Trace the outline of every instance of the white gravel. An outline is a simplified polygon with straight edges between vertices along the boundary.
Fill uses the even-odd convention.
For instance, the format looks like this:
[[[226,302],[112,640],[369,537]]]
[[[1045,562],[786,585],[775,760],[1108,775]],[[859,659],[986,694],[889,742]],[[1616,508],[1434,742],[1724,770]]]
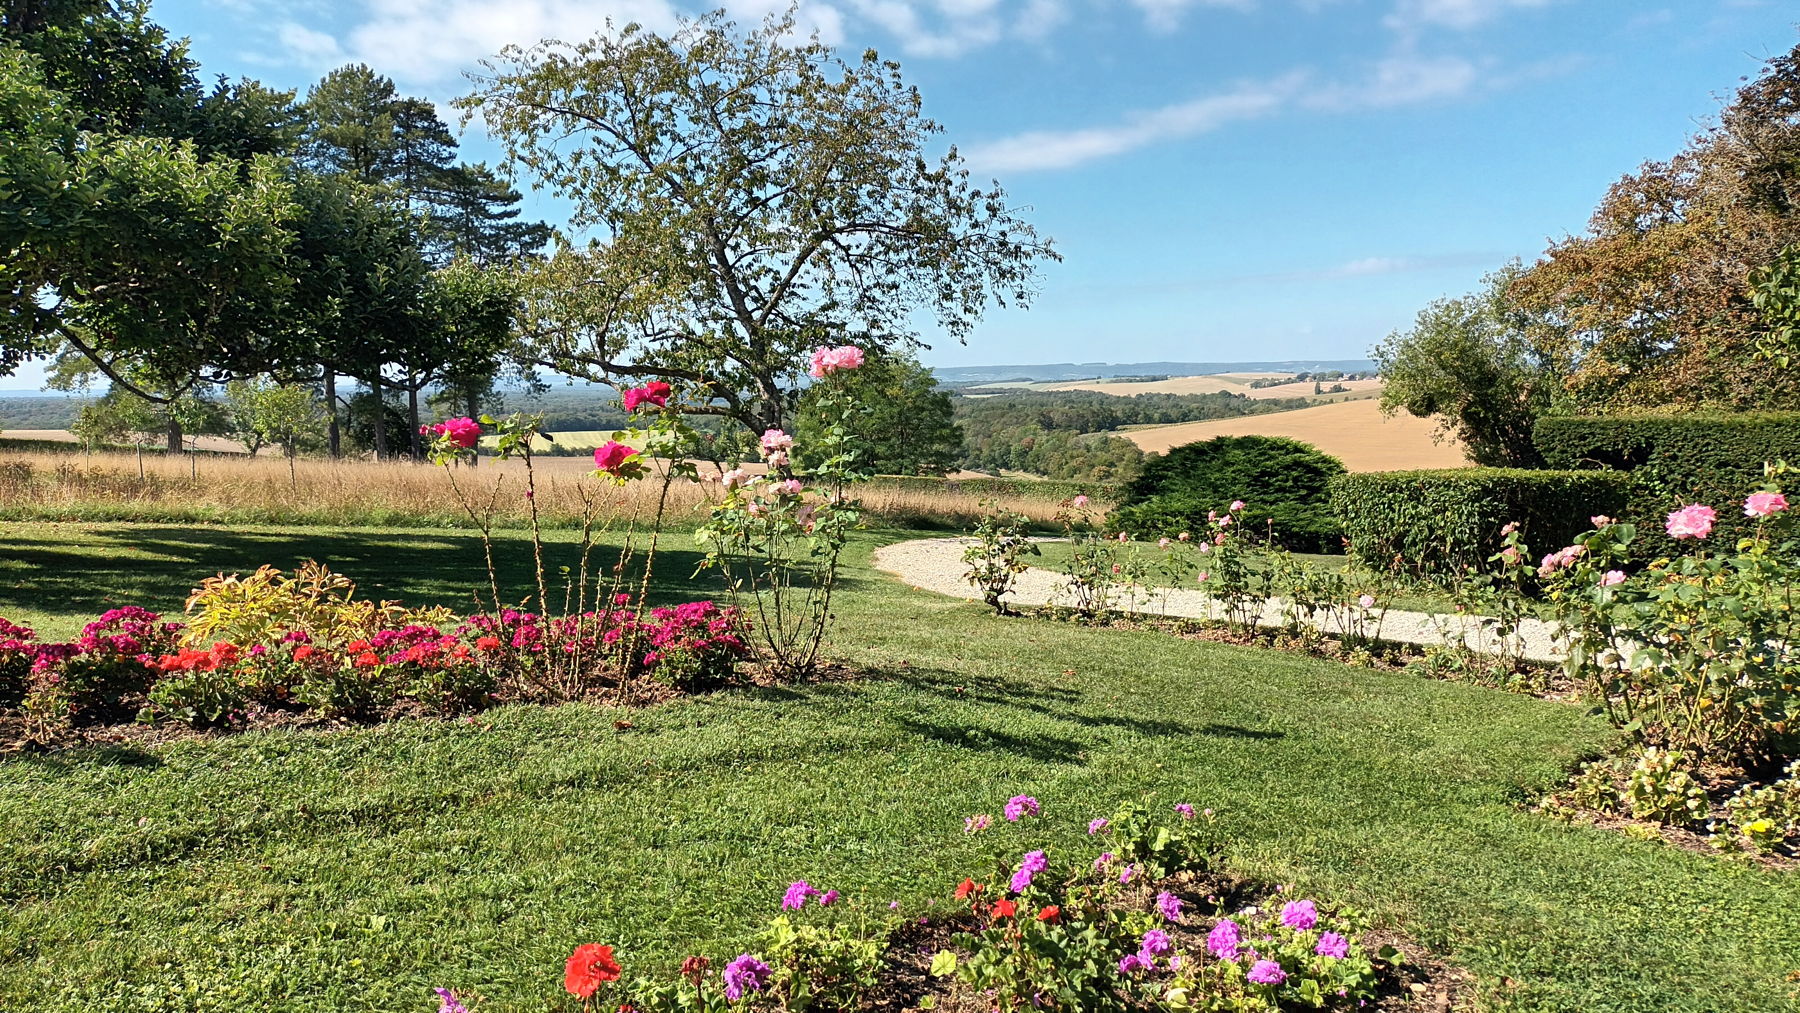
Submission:
[[[1495,621],[1484,617],[1384,609],[1378,606],[1367,612],[1353,605],[1313,616],[1311,624],[1331,635],[1354,632],[1388,641],[1430,645],[1460,642],[1480,653],[1499,653],[1504,645],[1523,658],[1547,662],[1561,660],[1560,646],[1552,625],[1536,619],[1524,619],[1517,630],[1502,637]],[[880,548],[874,553],[874,566],[914,587],[954,597],[979,601],[982,595],[964,579],[967,568],[961,556],[972,540],[965,538],[935,538],[904,541]],[[1119,600],[1114,607],[1121,611],[1189,618],[1222,618],[1223,610],[1211,599],[1197,590],[1148,588],[1139,589],[1135,600]],[[1064,575],[1034,567],[1021,574],[1006,601],[1019,606],[1072,605]],[[1267,599],[1258,621],[1261,626],[1281,626],[1283,603],[1280,599]]]

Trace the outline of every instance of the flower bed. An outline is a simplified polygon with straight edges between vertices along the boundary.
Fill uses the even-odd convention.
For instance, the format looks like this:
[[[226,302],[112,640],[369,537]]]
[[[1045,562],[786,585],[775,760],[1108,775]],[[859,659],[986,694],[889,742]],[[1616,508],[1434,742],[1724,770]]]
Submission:
[[[131,722],[213,728],[307,719],[373,719],[407,713],[454,714],[508,701],[551,701],[598,695],[638,699],[721,684],[733,678],[736,663],[746,652],[746,623],[738,611],[706,600],[646,609],[621,592],[604,607],[557,618],[511,609],[461,618],[442,608],[415,609],[354,598],[354,584],[312,563],[290,577],[267,566],[253,575],[210,578],[190,596],[185,623],[134,606],[112,610],[86,626],[72,642],[41,642],[32,630],[0,619],[0,713],[34,729],[41,740],[64,730]]]
[[[1385,935],[1375,935],[1354,911],[1287,890],[1249,882],[1223,872],[1213,811],[1180,804],[1165,823],[1135,802],[1089,824],[1089,848],[1044,847],[1036,828],[1042,808],[1035,798],[1017,795],[1003,808],[1003,822],[983,813],[965,819],[964,832],[993,839],[996,856],[986,872],[956,880],[946,873],[943,897],[921,912],[903,910],[898,901],[868,903],[803,880],[793,882],[771,906],[778,910],[750,948],[729,957],[689,955],[673,973],[630,973],[630,956],[597,942],[576,946],[564,968],[563,989],[586,1009],[649,1013],[798,1010],[831,1011],[923,1010],[978,1011],[1219,1011],[1448,1008],[1465,977],[1440,962],[1407,962]],[[439,988],[440,1013],[465,1013],[480,1006],[476,996]]]

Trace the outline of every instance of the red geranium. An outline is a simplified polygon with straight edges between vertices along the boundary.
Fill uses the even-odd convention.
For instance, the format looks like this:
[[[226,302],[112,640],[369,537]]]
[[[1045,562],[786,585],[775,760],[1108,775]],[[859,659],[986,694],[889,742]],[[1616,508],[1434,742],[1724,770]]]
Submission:
[[[608,945],[589,943],[577,947],[566,963],[565,988],[569,993],[585,1000],[591,998],[604,983],[618,980],[623,970],[613,956],[613,948]]]
[[[381,660],[379,656],[371,651],[366,651],[356,656],[354,660],[355,665],[359,667],[374,667],[380,664]]]
[[[1056,923],[1060,918],[1060,907],[1057,905],[1049,905],[1040,910],[1036,917],[1038,921]]]
[[[997,919],[1013,917],[1017,911],[1015,903],[1009,899],[1003,898],[993,904],[991,911],[993,917]]]
[[[293,653],[293,659],[297,661],[304,661],[313,656],[318,651],[313,645],[303,644],[294,648]]]
[[[972,880],[967,878],[958,885],[955,894],[956,899],[961,900],[965,899],[971,894],[979,891],[982,888]]]

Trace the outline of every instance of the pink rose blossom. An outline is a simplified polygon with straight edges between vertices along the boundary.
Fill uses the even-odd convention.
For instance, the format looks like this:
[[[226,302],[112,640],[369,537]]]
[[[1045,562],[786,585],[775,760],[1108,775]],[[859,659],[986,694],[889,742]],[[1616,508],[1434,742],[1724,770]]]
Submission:
[[[1359,605],[1365,610],[1373,608],[1376,603],[1376,599],[1372,595],[1364,594],[1359,599]]]
[[[1599,582],[1601,586],[1606,587],[1615,586],[1622,583],[1627,579],[1626,574],[1619,570],[1608,570],[1601,578]]]
[[[1229,511],[1236,512],[1244,510],[1246,506],[1245,502],[1241,500],[1234,500],[1229,507]]]
[[[1747,497],[1744,506],[1744,515],[1748,517],[1766,518],[1786,509],[1788,505],[1782,493],[1757,492]]]
[[[821,379],[837,371],[857,369],[865,363],[865,354],[861,348],[853,345],[844,345],[831,348],[821,347],[814,350],[811,357],[809,373],[812,377]]]
[[[1083,508],[1087,506],[1089,502],[1089,497],[1084,494],[1078,494],[1071,500],[1073,506],[1077,508]]]
[[[639,457],[639,451],[618,441],[609,441],[594,451],[595,468],[600,471],[619,476],[622,469],[634,458]]]
[[[1614,523],[1614,519],[1606,515],[1595,515],[1590,518],[1590,522],[1593,527],[1597,529],[1606,527]]]
[[[790,450],[794,442],[793,437],[780,429],[770,428],[763,433],[760,439],[760,445],[765,454]]]
[[[672,388],[666,381],[653,381],[641,387],[630,388],[623,392],[623,404],[626,412],[636,412],[641,405],[648,404],[659,408],[667,405]]]
[[[1715,510],[1707,505],[1692,504],[1671,512],[1667,517],[1665,524],[1666,532],[1670,537],[1678,539],[1692,538],[1703,539],[1709,534],[1717,515]]]

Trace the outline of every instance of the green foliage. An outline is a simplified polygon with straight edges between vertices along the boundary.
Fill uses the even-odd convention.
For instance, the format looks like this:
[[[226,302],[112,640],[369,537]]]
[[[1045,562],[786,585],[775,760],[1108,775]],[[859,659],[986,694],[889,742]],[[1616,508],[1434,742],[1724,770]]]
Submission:
[[[196,728],[212,727],[226,724],[248,704],[250,694],[234,667],[218,667],[171,673],[159,676],[146,694],[152,713]]]
[[[1401,571],[1431,579],[1447,579],[1471,568],[1479,568],[1501,548],[1505,525],[1516,523],[1523,535],[1538,544],[1563,545],[1586,528],[1592,515],[1617,513],[1624,504],[1628,485],[1624,477],[1606,472],[1465,469],[1457,470],[1345,474],[1331,482],[1331,505],[1354,555],[1375,569]]]
[[[954,421],[950,394],[939,389],[934,375],[909,353],[886,352],[869,356],[863,366],[843,374],[836,388],[851,394],[864,409],[848,421],[859,471],[891,475],[940,475],[951,468],[963,439]],[[822,385],[809,388],[800,398],[795,432],[801,464],[813,465],[810,448],[818,445],[817,433],[832,421],[820,411],[822,399],[828,400],[832,389]]]
[[[1691,825],[1703,820],[1709,809],[1706,791],[1692,771],[1688,757],[1678,750],[1668,750],[1646,746],[1628,775],[1622,800],[1632,816],[1677,825]]]
[[[1629,480],[1628,501],[1614,514],[1637,525],[1638,537],[1667,550],[1669,543],[1662,533],[1666,513],[1690,503],[1720,502],[1761,483],[1765,465],[1779,461],[1800,462],[1800,412],[1745,412],[1589,417],[1544,417],[1537,425],[1534,438],[1549,465],[1554,468],[1605,469],[1624,473]],[[1754,525],[1736,511],[1722,511],[1718,520],[1719,537],[1728,540],[1748,534]]]
[[[1040,548],[1030,539],[1028,518],[1021,514],[1001,508],[997,501],[984,502],[982,518],[972,533],[974,542],[965,549],[963,561],[969,566],[964,579],[982,592],[985,603],[1003,615],[1010,610],[1003,600],[1015,584],[1018,575],[1030,568],[1025,556],[1040,556]]]
[[[1411,331],[1395,332],[1370,352],[1385,381],[1380,406],[1389,415],[1401,409],[1417,417],[1439,419],[1439,436],[1460,439],[1475,464],[1499,467],[1537,467],[1544,463],[1531,437],[1535,418],[1550,408],[1561,379],[1534,348],[1532,331],[1544,325],[1510,299],[1509,289],[1523,271],[1516,261],[1484,279],[1485,290],[1467,297],[1439,300],[1420,312]]]
[[[1759,853],[1770,854],[1783,844],[1800,844],[1800,759],[1789,765],[1780,778],[1764,786],[1746,785],[1725,801],[1723,822],[1730,833],[1719,836],[1722,845],[1741,841]]]
[[[1338,547],[1341,528],[1330,510],[1329,483],[1344,470],[1340,461],[1304,443],[1283,437],[1227,436],[1176,447],[1164,454],[1148,456],[1140,475],[1125,486],[1111,523],[1135,533],[1173,536],[1182,531],[1199,531],[1235,500],[1247,503],[1236,522],[1259,535],[1271,534],[1276,541],[1297,551],[1333,551]]]
[[[695,386],[695,411],[734,418],[752,432],[787,427],[801,389],[799,374],[808,350],[852,338],[880,348],[912,348],[920,320],[933,318],[954,337],[966,336],[990,301],[1025,305],[1034,295],[1037,263],[1054,255],[1001,190],[973,187],[953,146],[945,151],[933,140],[942,128],[922,115],[920,96],[871,50],[850,61],[796,32],[791,16],[743,29],[713,13],[658,35],[635,23],[583,40],[504,49],[458,106],[483,124],[532,182],[571,202],[573,227],[603,232],[604,241],[564,246],[529,273],[527,318],[538,359],[590,380],[654,376]]]

